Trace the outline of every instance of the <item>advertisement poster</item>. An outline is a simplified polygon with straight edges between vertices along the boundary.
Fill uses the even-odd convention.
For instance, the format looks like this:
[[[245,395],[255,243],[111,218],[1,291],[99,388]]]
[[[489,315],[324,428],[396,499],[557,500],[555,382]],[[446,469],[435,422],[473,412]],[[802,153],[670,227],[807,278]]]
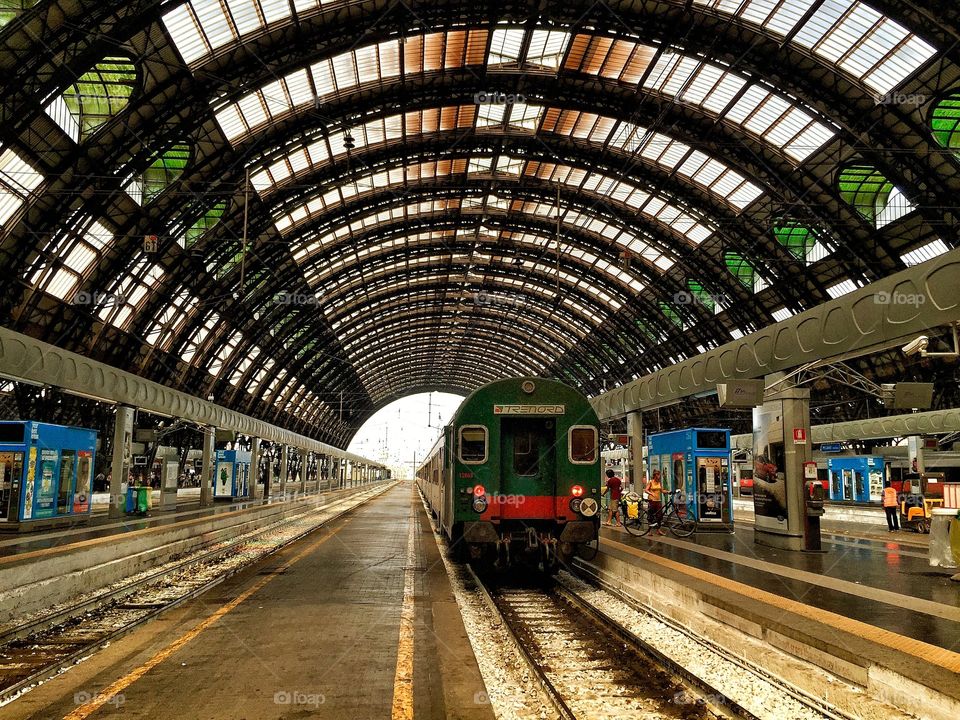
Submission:
[[[233,464],[224,462],[218,465],[217,476],[216,495],[227,496],[232,495],[233,471]]]
[[[92,453],[88,451],[78,451],[76,486],[73,502],[73,513],[79,513],[88,512],[90,505],[90,495],[92,483],[93,467],[93,462]]]
[[[53,517],[55,513],[56,501],[56,487],[57,467],[59,459],[59,454],[57,450],[49,449],[41,449],[40,460],[40,474],[38,479],[35,499],[34,518],[44,518]]]
[[[788,516],[785,465],[785,456],[780,425],[775,422],[780,412],[779,403],[765,405],[756,410],[754,440],[754,507],[758,527],[785,526]]]
[[[671,474],[673,491],[683,493],[678,499],[678,502],[683,503],[687,502],[685,495],[687,491],[686,483],[685,462],[685,455],[681,452],[671,454],[671,462],[672,472]]]
[[[31,447],[29,451],[29,459],[25,489],[25,497],[23,507],[23,515],[21,519],[26,520],[32,519],[34,502],[37,458],[37,448]]]

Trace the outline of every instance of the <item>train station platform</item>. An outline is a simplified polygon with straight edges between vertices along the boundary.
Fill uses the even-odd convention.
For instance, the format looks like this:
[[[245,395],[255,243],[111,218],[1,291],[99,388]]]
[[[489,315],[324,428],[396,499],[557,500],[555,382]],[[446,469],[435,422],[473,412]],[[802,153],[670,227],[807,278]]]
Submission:
[[[93,494],[94,506],[90,518],[79,518],[73,525],[15,534],[0,534],[0,558],[55,548],[64,549],[69,545],[157,527],[168,526],[190,520],[206,518],[287,501],[300,496],[298,483],[288,483],[286,495],[281,490],[281,486],[276,485],[274,493],[267,499],[218,500],[208,507],[200,507],[199,488],[183,488],[179,489],[176,510],[164,510],[158,507],[159,491],[153,491],[153,505],[146,515],[127,514],[120,518],[109,518],[107,494],[97,493]],[[338,490],[319,490],[315,488],[306,492],[307,496],[334,493]]]
[[[650,604],[676,613],[687,622],[699,614],[771,642],[774,646],[812,662],[845,679],[863,686],[882,684],[884,693],[916,692],[919,702],[928,688],[953,698],[960,710],[960,584],[950,581],[952,572],[929,567],[926,550],[891,534],[879,539],[823,533],[824,554],[790,552],[755,544],[752,525],[738,525],[734,534],[699,534],[683,540],[667,535],[630,536],[619,527],[601,529],[601,551],[593,563],[609,580],[639,586]]]
[[[67,672],[38,687],[0,711],[0,718],[46,720],[53,717],[77,720],[122,716],[126,718],[232,720],[239,718],[455,718],[483,720],[494,717],[430,524],[414,487],[405,482],[224,581],[213,590],[174,609],[115,642]]]

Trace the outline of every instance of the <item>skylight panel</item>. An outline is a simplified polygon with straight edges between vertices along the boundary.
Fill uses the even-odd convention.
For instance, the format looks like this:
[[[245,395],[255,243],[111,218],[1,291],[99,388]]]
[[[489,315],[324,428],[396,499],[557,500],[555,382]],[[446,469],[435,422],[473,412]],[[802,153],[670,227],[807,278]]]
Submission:
[[[894,187],[891,191],[886,205],[879,214],[876,219],[876,225],[878,229],[882,228],[916,210],[917,206],[906,198],[906,197],[898,187]]]
[[[736,328],[732,328],[729,332],[731,336],[734,340],[738,340],[744,338],[744,333]]]
[[[201,30],[190,4],[184,4],[176,7],[163,15],[162,20],[168,32],[185,63],[189,65],[209,53],[210,49]]]
[[[12,149],[3,150],[0,145],[0,193],[0,226],[4,226],[25,203],[26,198],[42,184],[44,179],[34,168]]]
[[[904,264],[909,267],[917,265],[949,252],[949,248],[941,239],[936,239],[913,250],[901,255],[901,259]]]
[[[487,62],[488,67],[496,65],[515,65],[519,64],[521,48],[525,34],[524,30],[520,28],[496,29],[492,35]]]
[[[559,68],[565,55],[571,39],[570,33],[563,31],[538,29],[533,31],[529,48],[527,53],[526,62],[537,65],[555,69]]]
[[[258,13],[256,3],[252,0],[226,0],[231,15],[237,30],[241,36],[249,33],[261,27],[262,26],[261,19]]]
[[[782,322],[786,320],[790,317],[794,315],[793,311],[785,307],[781,307],[780,309],[775,310],[772,314],[773,319],[778,322]]]
[[[854,291],[858,289],[858,286],[851,280],[847,279],[840,282],[827,288],[827,291],[830,296],[835,299]]]
[[[522,103],[514,103],[511,107],[509,125],[528,130],[536,130],[539,125],[545,109],[541,106],[529,105]]]

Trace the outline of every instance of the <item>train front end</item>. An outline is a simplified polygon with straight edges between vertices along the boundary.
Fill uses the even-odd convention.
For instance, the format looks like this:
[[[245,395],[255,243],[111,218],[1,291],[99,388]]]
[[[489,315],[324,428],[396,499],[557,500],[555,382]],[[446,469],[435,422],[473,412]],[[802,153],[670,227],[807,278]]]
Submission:
[[[549,571],[570,560],[579,545],[597,540],[599,525],[600,466],[597,416],[584,395],[559,381],[528,377],[494,382],[477,391],[465,400],[453,421],[453,467],[455,512],[462,542],[471,559],[492,561],[501,566],[524,560]]]

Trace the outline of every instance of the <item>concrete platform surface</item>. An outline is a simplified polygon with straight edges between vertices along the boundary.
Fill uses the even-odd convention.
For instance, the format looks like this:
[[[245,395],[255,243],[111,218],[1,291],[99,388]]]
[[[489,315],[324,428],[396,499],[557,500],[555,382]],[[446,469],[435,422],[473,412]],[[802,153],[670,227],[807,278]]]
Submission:
[[[926,552],[902,544],[890,537],[885,540],[825,538],[826,553],[818,554],[786,551],[755,544],[752,527],[739,526],[733,534],[699,534],[684,540],[654,533],[641,538],[631,537],[619,527],[602,529],[602,537],[702,570],[909,637],[920,637],[928,643],[953,651],[960,651],[960,583],[950,581],[952,571],[929,567]]]
[[[258,720],[305,718],[452,718],[483,720],[494,717],[427,518],[411,483],[404,483],[219,585],[209,593],[160,617],[0,710],[0,718],[44,720],[123,717],[151,719]]]

